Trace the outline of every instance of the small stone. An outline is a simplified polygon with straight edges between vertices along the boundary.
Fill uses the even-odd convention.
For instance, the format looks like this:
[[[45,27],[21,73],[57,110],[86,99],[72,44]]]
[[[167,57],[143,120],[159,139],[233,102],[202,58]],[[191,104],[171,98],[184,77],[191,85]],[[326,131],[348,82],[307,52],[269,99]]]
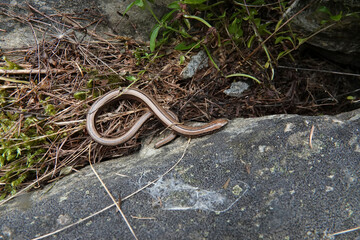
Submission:
[[[245,83],[247,82],[242,82],[241,81],[237,82],[233,82],[230,87],[230,88],[224,91],[225,94],[232,97],[240,97],[243,92],[249,88],[249,84]]]
[[[185,79],[193,77],[197,71],[202,69],[208,67],[208,58],[207,54],[203,51],[200,51],[198,54],[193,56],[190,61],[186,67],[181,73],[182,78]]]

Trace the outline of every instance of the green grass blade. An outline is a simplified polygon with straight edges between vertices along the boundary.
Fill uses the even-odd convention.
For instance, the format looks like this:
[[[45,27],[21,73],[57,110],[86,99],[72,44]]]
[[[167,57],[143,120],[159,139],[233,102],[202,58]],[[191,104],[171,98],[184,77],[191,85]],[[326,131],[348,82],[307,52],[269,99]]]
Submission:
[[[196,16],[190,15],[184,15],[185,18],[198,20],[199,21],[206,25],[206,26],[210,28],[212,27],[207,21],[202,18]]]
[[[261,81],[254,77],[250,75],[241,73],[234,73],[236,74],[231,74],[227,76],[226,77],[226,78],[235,77],[244,77],[249,78],[255,81],[260,84],[261,84]]]
[[[150,41],[150,48],[151,52],[154,52],[156,45],[156,41],[159,31],[161,27],[161,25],[157,25],[154,29],[151,34]]]

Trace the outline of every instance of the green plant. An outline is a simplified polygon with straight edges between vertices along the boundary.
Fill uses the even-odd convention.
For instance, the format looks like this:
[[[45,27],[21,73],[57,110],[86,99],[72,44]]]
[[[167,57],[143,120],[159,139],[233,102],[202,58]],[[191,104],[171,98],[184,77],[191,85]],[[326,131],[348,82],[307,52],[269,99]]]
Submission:
[[[286,24],[287,30],[279,32],[278,31],[283,25],[283,19],[280,19],[276,25],[274,33],[276,32],[275,39],[275,45],[283,45],[284,50],[278,53],[277,60],[288,55],[293,60],[291,53],[292,52],[297,49],[311,38],[323,31],[324,31],[330,28],[343,20],[348,17],[352,17],[359,18],[358,12],[353,12],[344,14],[341,10],[338,14],[333,15],[329,9],[325,6],[320,6],[317,10],[318,15],[322,18],[319,25],[320,25],[319,29],[312,33],[308,36],[300,36],[292,31],[290,24]]]
[[[262,20],[261,13],[257,7],[265,4],[264,0],[259,0],[247,1],[247,4],[243,4],[236,1],[232,2],[228,1],[181,0],[175,1],[168,5],[169,12],[160,19],[154,14],[148,1],[144,0],[136,0],[127,7],[126,12],[133,6],[137,6],[150,11],[157,23],[152,29],[150,37],[150,51],[154,52],[156,48],[170,40],[173,40],[172,36],[176,36],[178,42],[174,48],[175,50],[186,51],[190,52],[192,50],[201,47],[205,50],[211,61],[217,70],[221,71],[215,62],[209,50],[209,46],[213,46],[221,47],[231,44],[242,45],[248,48],[252,48],[255,39],[261,42],[263,36],[271,34],[269,28],[273,22]],[[267,56],[268,61],[265,67],[271,66],[271,55],[265,46],[263,46]],[[286,4],[282,0],[279,9],[283,9]],[[201,28],[202,34],[199,34],[193,30]],[[251,27],[254,31],[249,35]]]
[[[266,62],[260,63],[257,60],[257,64],[262,70],[271,69],[271,75],[267,74],[267,78],[271,81],[274,77],[274,69],[273,64],[286,56],[293,60],[295,60],[291,53],[296,50],[311,38],[320,32],[323,31],[344,19],[345,16],[357,16],[357,13],[346,14],[342,12],[333,15],[327,7],[320,7],[318,11],[324,13],[327,18],[321,21],[322,24],[329,24],[306,36],[302,36],[298,33],[294,33],[291,27],[290,21],[311,5],[309,4],[289,18],[283,18],[284,14],[289,6],[289,1],[278,1],[270,2],[262,0],[249,0],[243,1],[237,0],[231,1],[225,0],[221,1],[201,0],[176,0],[168,5],[169,12],[159,19],[154,13],[151,8],[152,1],[142,0],[136,0],[127,7],[126,12],[134,6],[137,6],[150,11],[157,23],[152,29],[150,37],[150,51],[153,52],[165,43],[170,43],[175,45],[174,50],[187,51],[184,56],[194,49],[201,47],[206,51],[211,61],[217,70],[221,72],[220,68],[216,63],[211,55],[210,48],[231,46],[239,53],[244,61],[248,60],[252,56],[261,48],[266,57]],[[237,76],[251,76],[252,80],[259,79],[244,73],[237,73]],[[248,49],[253,49],[251,53],[244,57],[243,54]],[[148,57],[143,52],[141,58]],[[267,45],[271,45],[270,49]]]
[[[9,193],[14,194],[21,183],[25,181],[29,175],[34,174],[36,170],[31,167],[42,161],[44,154],[46,151],[44,145],[49,144],[49,140],[55,138],[49,135],[56,133],[56,129],[48,125],[45,125],[35,117],[27,117],[24,119],[19,113],[1,112],[0,117],[0,192],[2,192],[0,199],[2,199]],[[44,136],[39,137],[39,133]]]
[[[129,10],[135,5],[143,9],[149,10],[157,23],[153,28],[151,32],[150,39],[150,51],[153,52],[157,46],[167,41],[172,34],[176,33],[185,38],[186,39],[193,39],[193,36],[186,31],[191,29],[190,19],[195,20],[202,23],[209,28],[212,28],[211,24],[201,17],[190,14],[187,10],[186,6],[196,6],[199,8],[206,7],[203,0],[190,0],[176,1],[168,5],[168,7],[171,10],[160,19],[154,13],[149,5],[146,0],[137,0],[133,2],[126,8],[125,13]],[[163,30],[160,40],[158,37],[161,31],[159,30]]]
[[[146,62],[151,62],[155,60],[156,58],[163,57],[153,53],[148,53],[148,51],[146,49],[142,48],[137,48],[135,52],[134,50],[134,55],[136,59],[136,65],[140,65],[138,64]]]
[[[325,6],[321,6],[316,10],[319,12],[325,13],[327,15],[328,19],[324,19],[320,22],[322,25],[328,23],[329,21],[333,21],[337,22],[341,20],[343,17],[343,12],[341,11],[337,14],[333,15],[329,9]]]
[[[8,60],[6,56],[3,56],[2,58],[5,62],[6,66],[4,67],[0,67],[0,69],[10,70],[14,70],[23,69],[21,66],[9,60]]]
[[[89,91],[79,91],[74,93],[74,98],[78,100],[85,100],[87,98],[88,92]]]

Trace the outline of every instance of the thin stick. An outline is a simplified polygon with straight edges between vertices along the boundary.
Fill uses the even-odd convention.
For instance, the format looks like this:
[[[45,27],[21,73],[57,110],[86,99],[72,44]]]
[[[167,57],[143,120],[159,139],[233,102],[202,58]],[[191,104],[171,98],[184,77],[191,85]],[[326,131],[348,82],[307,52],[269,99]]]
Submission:
[[[18,80],[11,78],[4,77],[0,77],[0,81],[1,80],[9,82],[20,83],[27,84],[31,83],[28,81]]]
[[[295,14],[292,16],[286,21],[277,29],[271,34],[262,42],[261,42],[259,46],[249,54],[246,58],[246,60],[248,59],[259,50],[262,46],[263,45],[272,37],[281,29],[285,26],[294,18],[301,13],[312,4],[310,3],[305,6],[305,7],[300,10]]]
[[[14,198],[18,196],[22,193],[32,188],[34,185],[47,177],[48,177],[53,173],[47,173],[47,174],[40,177],[40,178],[33,182],[31,184],[17,192],[17,193],[0,202],[0,206],[4,204]]]
[[[34,181],[30,184],[13,195],[4,200],[0,201],[0,206],[4,204],[14,198],[19,196],[20,195],[24,192],[25,192],[30,189],[36,184],[40,182],[41,182],[41,180],[45,179],[53,174],[54,173],[50,172],[42,176],[35,181]],[[75,158],[77,157],[87,150],[87,148],[86,148],[81,151],[82,152],[77,152],[77,156],[73,157]],[[59,169],[67,165],[67,162],[63,161],[59,167]]]
[[[351,76],[360,77],[360,74],[344,72],[333,71],[317,69],[313,69],[297,67],[283,66],[279,65],[278,68],[287,69],[292,69],[298,71],[298,70],[305,71],[309,71],[318,72],[334,74],[349,76]]]
[[[247,12],[250,19],[251,26],[257,38],[260,43],[264,42],[258,30],[254,21],[255,20],[251,20],[251,14],[247,6],[246,0],[243,0],[245,6],[246,6],[245,8]],[[272,59],[267,47],[265,44],[265,43],[261,44],[261,45],[268,59],[268,62],[272,72],[270,80],[273,80],[274,78],[275,71],[274,70],[272,63],[271,64]]]
[[[131,217],[135,219],[146,220],[156,220],[156,218],[152,217],[139,217],[131,215]]]
[[[314,126],[313,124],[310,132],[309,140],[309,144],[310,148],[314,148],[312,146],[312,139],[314,131]]]
[[[34,238],[31,240],[37,240],[45,238],[53,235],[69,228],[87,220],[109,209],[114,206],[116,205],[114,204],[112,204],[101,210],[92,214],[85,218],[81,219],[78,221],[74,223],[57,230],[53,232],[49,233],[45,235],[39,236],[41,237]]]
[[[66,137],[63,141],[60,146],[56,151],[55,157],[55,161],[53,173],[52,178],[56,173],[58,160],[59,158],[59,154],[63,146],[68,139],[68,137]]]
[[[101,183],[105,190],[108,194],[114,203],[121,215],[128,227],[135,239],[138,240],[138,239],[133,229],[127,219],[116,200],[112,195],[101,178],[95,170],[91,162],[91,144],[90,142],[89,153],[89,160],[90,166],[92,170],[98,179]]]
[[[336,233],[330,234],[330,236],[334,236],[346,233],[352,232],[360,229],[360,226],[350,229],[342,231]]]
[[[39,41],[38,41],[36,33],[31,23],[29,21],[29,25],[31,29],[34,36],[35,44],[36,42],[37,52],[38,68],[39,73],[41,70],[41,63],[40,50]],[[41,76],[37,75],[39,80],[40,82],[40,77]]]
[[[61,73],[68,72],[68,70],[54,69],[40,69],[42,70],[36,69],[23,69],[13,70],[15,69],[10,70],[0,69],[0,74],[6,74],[19,75],[36,74],[46,74],[50,72],[55,73]]]
[[[81,219],[78,221],[74,223],[52,232],[33,239],[31,240],[37,240],[42,239],[48,237],[65,230],[69,228],[79,224],[113,207],[117,205],[116,201],[115,203],[112,204],[86,217]],[[156,183],[156,182],[167,174],[171,171],[181,162],[185,155],[191,140],[190,138],[189,138],[186,146],[182,155],[178,161],[169,169],[163,174],[161,176],[149,183],[122,199],[122,201],[123,201],[135,195],[145,189],[151,185]]]

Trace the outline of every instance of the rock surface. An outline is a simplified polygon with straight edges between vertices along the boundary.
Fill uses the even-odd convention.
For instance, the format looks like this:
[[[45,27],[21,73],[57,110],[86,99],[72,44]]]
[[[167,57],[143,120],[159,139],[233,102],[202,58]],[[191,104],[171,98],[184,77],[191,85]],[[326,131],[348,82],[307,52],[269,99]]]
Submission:
[[[187,66],[183,70],[181,73],[181,75],[183,79],[192,78],[198,70],[209,67],[208,66],[208,62],[209,60],[207,55],[205,51],[201,50],[203,51],[199,51],[196,55],[192,56]]]
[[[253,119],[235,119],[223,130],[215,134],[192,140],[189,146],[185,151],[186,140],[180,137],[175,143],[157,150],[150,146],[145,147],[137,154],[95,165],[96,170],[114,196],[123,198],[121,207],[139,239],[198,239],[202,238],[217,239],[314,239],[331,238],[330,234],[360,226],[360,187],[359,183],[360,175],[360,110],[333,117],[329,116],[311,117],[292,115],[271,116]],[[131,234],[124,221],[91,169],[87,167],[48,186],[44,189],[25,194],[0,206],[0,239],[32,239],[63,228],[105,208],[103,212],[47,238],[55,239],[132,239]],[[90,0],[67,1],[63,0],[33,0],[28,2],[37,9],[47,14],[70,13],[88,11],[107,16],[102,25],[97,26],[95,30],[148,40],[148,33],[155,21],[150,14],[135,7],[129,13],[129,19],[119,16],[117,11],[122,12],[131,1],[105,0],[100,1]],[[0,35],[0,48],[8,48],[34,46],[34,36],[29,24],[16,21],[0,14],[0,29],[7,31]],[[0,10],[31,17],[24,0],[0,1]],[[184,152],[184,157],[175,168],[156,182],[133,196],[126,199],[128,195],[161,176],[179,160]],[[360,236],[359,231],[338,235],[336,239],[354,239]],[[64,34],[60,25],[56,25],[57,32],[43,32],[60,36]],[[161,1],[153,8],[161,16]],[[310,148],[309,137],[313,125],[314,131]],[[38,32],[39,41],[43,35]]]
[[[139,239],[331,239],[330,234],[359,226],[360,222],[360,140],[360,110],[336,116],[323,116],[315,117],[291,115],[282,115],[251,119],[235,119],[223,130],[215,134],[192,140],[186,151],[186,138],[180,137],[172,144],[156,150],[151,146],[143,147],[139,153],[126,157],[101,163],[94,166],[114,197],[123,199],[121,207]],[[47,239],[132,239],[131,233],[110,199],[91,169],[87,167],[79,172],[63,178],[42,190],[31,192],[14,199],[0,206],[0,239],[31,239],[62,228],[109,206],[107,210],[80,223],[55,234]],[[175,168],[154,184],[126,200],[126,196],[159,177],[169,169],[180,159],[185,150],[184,157]],[[354,239],[360,235],[357,231],[337,236],[336,239]],[[314,129],[310,148],[309,139],[312,126]]]
[[[148,42],[150,31],[156,22],[150,12],[146,10],[142,10],[135,5],[127,14],[127,16],[122,16],[126,8],[134,0],[78,0],[74,1],[62,0],[0,0],[0,39],[0,48],[6,49],[27,47],[36,45],[34,34],[35,32],[38,43],[45,37],[51,35],[59,37],[65,34],[70,34],[63,29],[69,29],[63,25],[66,24],[72,26],[69,20],[64,19],[64,16],[74,14],[75,17],[80,17],[94,21],[101,20],[100,24],[92,24],[86,30],[96,31],[98,35],[104,38],[110,37],[104,33],[109,33],[124,37],[131,37],[137,40]],[[170,0],[157,0],[151,7],[156,15],[161,16],[168,11],[166,7]],[[91,22],[83,21],[77,18],[79,22],[86,26]],[[30,20],[40,18],[42,23]],[[24,18],[21,21],[17,16]],[[35,9],[29,9],[30,5]],[[75,26],[73,30],[79,30]],[[33,30],[29,24],[34,26]],[[40,12],[46,15],[39,14]]]
[[[224,93],[229,96],[236,97],[241,97],[243,92],[247,90],[250,86],[248,83],[241,81],[237,81],[239,82],[235,82],[231,83],[231,85],[229,89],[224,90]]]
[[[344,64],[348,64],[360,67],[360,26],[359,22],[360,0],[348,1],[337,0],[323,1],[316,1],[306,0],[300,1],[296,0],[286,12],[287,17],[291,17],[300,11],[309,4],[309,6],[291,21],[293,29],[300,32],[306,36],[309,36],[317,32],[317,34],[309,39],[307,43],[313,45],[315,50],[326,57],[336,62]],[[338,19],[342,19],[341,20],[337,22]],[[332,25],[330,28],[326,27]]]

